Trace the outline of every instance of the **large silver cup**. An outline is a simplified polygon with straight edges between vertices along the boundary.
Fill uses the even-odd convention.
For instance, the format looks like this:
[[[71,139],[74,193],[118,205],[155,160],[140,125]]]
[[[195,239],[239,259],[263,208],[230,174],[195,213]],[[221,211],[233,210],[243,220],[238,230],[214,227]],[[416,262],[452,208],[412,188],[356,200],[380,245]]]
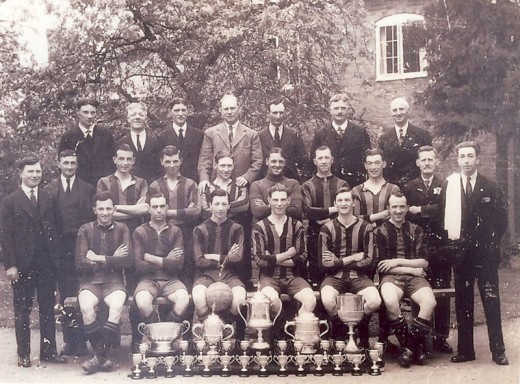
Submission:
[[[337,296],[336,300],[338,316],[349,328],[348,334],[349,338],[346,348],[346,353],[352,354],[361,353],[362,351],[357,345],[354,338],[354,326],[358,324],[362,319],[364,315],[364,300],[362,296],[348,293]]]

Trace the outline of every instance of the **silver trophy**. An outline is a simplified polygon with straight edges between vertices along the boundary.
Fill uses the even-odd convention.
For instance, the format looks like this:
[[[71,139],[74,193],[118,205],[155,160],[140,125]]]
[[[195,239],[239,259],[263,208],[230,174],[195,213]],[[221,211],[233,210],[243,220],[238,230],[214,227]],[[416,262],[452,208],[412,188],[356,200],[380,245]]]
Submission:
[[[293,340],[301,340],[304,344],[301,353],[308,354],[316,353],[316,347],[321,338],[329,329],[328,322],[325,320],[319,320],[313,313],[305,312],[297,316],[294,321],[287,321],[284,327],[285,333],[292,337]],[[287,328],[294,327],[294,334],[290,333]],[[325,325],[325,330],[320,333],[320,326]]]
[[[336,300],[338,316],[349,328],[348,334],[349,338],[346,348],[346,353],[351,354],[362,353],[362,350],[357,345],[354,336],[354,326],[358,324],[362,319],[364,315],[363,305],[364,307],[364,300],[362,296],[348,293],[337,296]]]

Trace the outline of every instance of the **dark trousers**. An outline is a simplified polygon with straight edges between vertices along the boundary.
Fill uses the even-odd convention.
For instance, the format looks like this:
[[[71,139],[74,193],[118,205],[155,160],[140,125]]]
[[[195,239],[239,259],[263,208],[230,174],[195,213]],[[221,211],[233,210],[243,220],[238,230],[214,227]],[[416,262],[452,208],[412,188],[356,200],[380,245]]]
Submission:
[[[475,355],[473,335],[474,319],[474,284],[476,280],[482,300],[487,326],[491,353],[496,354],[503,353],[505,350],[503,339],[501,320],[499,290],[499,283],[497,265],[492,259],[496,258],[494,254],[483,255],[473,250],[467,251],[464,262],[455,269],[455,298],[458,333],[458,353],[466,355]],[[483,256],[489,256],[490,261],[484,263],[477,261]]]
[[[307,240],[308,262],[308,279],[311,285],[319,287],[325,276],[323,272],[319,267],[319,241],[320,225],[318,224],[309,222],[307,230]]]
[[[77,296],[78,292],[79,284],[75,267],[74,255],[76,234],[64,234],[61,238],[61,247],[60,251],[61,255],[60,261],[59,272],[57,278],[58,290],[60,294],[60,302],[63,306],[65,298]],[[83,320],[79,309],[75,308],[65,308],[66,315],[62,317],[63,342],[67,343],[76,344],[86,341],[83,331]]]
[[[436,298],[437,304],[435,308],[434,315],[435,324],[434,325],[435,332],[434,336],[439,339],[445,339],[449,337],[450,319],[450,297],[444,298]],[[430,261],[430,276],[429,281],[433,289],[444,288],[451,288],[451,265],[447,260],[441,259],[436,259],[432,258]]]
[[[35,293],[36,291],[39,310],[40,342],[40,356],[50,356],[56,354],[55,328],[54,309],[55,298],[54,294],[56,285],[55,280],[55,274],[51,261],[43,259],[41,265],[32,265],[31,268],[25,271],[19,271],[19,278],[16,282],[12,283],[15,327],[15,331],[17,343],[17,352],[19,356],[29,356],[31,351],[30,344],[30,314],[32,309]]]

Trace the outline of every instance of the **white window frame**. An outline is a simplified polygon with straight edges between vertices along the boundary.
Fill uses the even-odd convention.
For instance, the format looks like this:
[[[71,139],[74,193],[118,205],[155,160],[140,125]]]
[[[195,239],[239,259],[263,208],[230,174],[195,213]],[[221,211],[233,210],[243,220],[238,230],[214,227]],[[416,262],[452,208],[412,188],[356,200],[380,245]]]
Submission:
[[[416,72],[405,72],[403,54],[403,25],[413,22],[420,22],[424,23],[424,17],[418,14],[406,13],[401,13],[386,17],[375,23],[376,57],[376,81],[385,81],[427,77],[426,67],[427,65],[425,48],[419,49],[419,62],[420,70]],[[386,40],[382,41],[381,36],[382,34],[381,29],[388,27],[394,27],[396,33],[395,40],[397,44],[397,72],[388,74],[386,66],[387,62],[386,49]]]

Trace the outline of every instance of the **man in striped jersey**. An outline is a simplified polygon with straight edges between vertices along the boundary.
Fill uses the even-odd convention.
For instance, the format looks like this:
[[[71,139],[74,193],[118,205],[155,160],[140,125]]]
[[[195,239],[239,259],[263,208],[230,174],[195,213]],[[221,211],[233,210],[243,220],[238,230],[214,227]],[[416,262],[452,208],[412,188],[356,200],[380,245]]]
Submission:
[[[374,233],[377,254],[376,258],[378,271],[381,277],[380,286],[381,295],[387,311],[388,320],[403,349],[399,361],[403,367],[409,367],[413,358],[417,364],[422,365],[426,357],[423,346],[432,327],[431,319],[436,303],[435,297],[432,289],[426,278],[426,269],[428,265],[426,250],[423,240],[423,230],[419,226],[405,220],[408,209],[406,197],[398,190],[390,195],[389,204],[390,219],[377,228]],[[407,323],[400,310],[400,300],[406,295],[419,306],[418,316],[414,319],[410,331]]]
[[[309,278],[312,284],[318,284],[323,280],[324,274],[319,268],[318,245],[319,234],[321,226],[336,217],[338,210],[334,202],[335,195],[340,188],[349,186],[347,182],[335,176],[331,173],[331,168],[334,160],[330,148],[326,146],[321,146],[316,149],[313,161],[317,168],[317,172],[315,176],[302,184],[303,208],[305,216],[309,221],[307,232],[307,246],[309,265]]]
[[[372,268],[373,254],[373,238],[370,224],[353,215],[354,202],[351,190],[345,186],[338,190],[334,201],[334,205],[338,212],[338,217],[324,224],[321,228],[319,240],[319,257],[320,267],[326,276],[320,287],[321,300],[331,320],[334,338],[344,338],[346,331],[344,324],[337,316],[336,298],[341,294],[348,292],[363,296],[365,316],[358,326],[361,347],[369,348],[369,324],[372,313],[378,310],[381,304],[381,299],[379,293],[372,280],[367,276],[367,272]]]
[[[244,235],[242,226],[228,219],[227,214],[229,207],[229,197],[226,191],[221,189],[215,189],[210,196],[210,207],[212,214],[210,218],[196,227],[193,232],[195,267],[195,279],[192,290],[192,297],[195,307],[197,318],[201,321],[205,320],[210,313],[210,309],[206,301],[206,292],[208,287],[215,282],[223,282],[231,288],[233,296],[229,311],[235,318],[238,313],[238,306],[244,304],[246,297],[246,292],[244,284],[239,278],[236,269],[242,260],[243,254]]]
[[[159,321],[158,317],[153,308],[153,302],[159,295],[167,298],[173,305],[171,316],[173,322],[181,322],[189,304],[189,296],[186,286],[177,278],[182,272],[184,261],[182,232],[177,226],[168,223],[166,213],[168,208],[165,196],[159,193],[151,195],[149,202],[151,218],[149,222],[140,226],[134,231],[133,238],[135,268],[140,280],[134,294],[134,299],[145,323],[150,323]]]
[[[279,295],[284,291],[301,303],[299,313],[314,311],[316,304],[316,299],[313,291],[309,284],[300,276],[305,276],[306,259],[305,240],[305,232],[301,222],[285,215],[290,203],[288,190],[283,184],[277,183],[268,189],[268,202],[272,213],[266,218],[256,223],[253,230],[253,245],[255,260],[260,269],[260,276],[259,283],[262,292],[272,300],[271,311],[274,316],[278,313],[282,305]]]
[[[108,191],[94,195],[93,202],[93,208],[97,218],[94,222],[81,225],[76,242],[75,260],[80,282],[78,301],[83,318],[85,335],[89,340],[94,351],[94,356],[81,365],[87,374],[92,374],[100,370],[109,370],[114,365],[107,359],[108,353],[112,346],[118,344],[120,336],[120,320],[122,311],[127,295],[124,283],[123,269],[132,266],[132,247],[129,229],[125,224],[113,221],[115,206],[112,196]],[[108,308],[108,318],[105,322],[98,318],[96,309],[103,302]]]

